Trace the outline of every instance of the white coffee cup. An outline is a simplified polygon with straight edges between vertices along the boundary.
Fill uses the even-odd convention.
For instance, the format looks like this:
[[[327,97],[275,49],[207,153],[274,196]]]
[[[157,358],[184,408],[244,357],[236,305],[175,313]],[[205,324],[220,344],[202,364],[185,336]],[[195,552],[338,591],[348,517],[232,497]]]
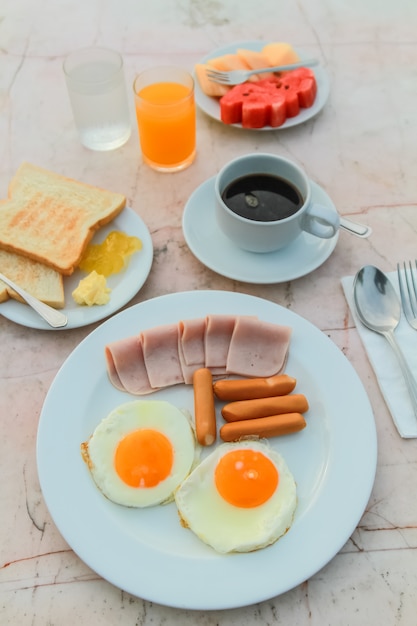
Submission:
[[[280,156],[268,153],[252,153],[235,159],[225,165],[215,178],[216,215],[217,222],[220,228],[238,247],[253,252],[264,253],[278,250],[289,244],[304,231],[321,238],[332,238],[338,231],[340,222],[338,213],[331,207],[318,204],[312,200],[312,192],[310,180],[302,169],[293,162]],[[240,215],[232,210],[225,202],[222,196],[229,185],[237,180],[255,174],[271,175],[284,181],[295,189],[300,197],[298,207],[293,214],[283,218],[270,221],[260,221]],[[248,193],[248,199],[253,200],[253,195]]]

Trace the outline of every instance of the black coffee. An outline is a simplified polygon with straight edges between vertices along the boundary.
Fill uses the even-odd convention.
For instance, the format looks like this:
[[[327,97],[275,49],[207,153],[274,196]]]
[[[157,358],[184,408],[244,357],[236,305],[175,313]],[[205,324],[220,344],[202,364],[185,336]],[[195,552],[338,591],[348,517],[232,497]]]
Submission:
[[[266,174],[249,174],[233,181],[227,186],[222,194],[223,201],[233,212],[243,217],[256,221],[267,222],[281,220],[295,214],[304,203],[298,190],[289,182],[277,176]]]

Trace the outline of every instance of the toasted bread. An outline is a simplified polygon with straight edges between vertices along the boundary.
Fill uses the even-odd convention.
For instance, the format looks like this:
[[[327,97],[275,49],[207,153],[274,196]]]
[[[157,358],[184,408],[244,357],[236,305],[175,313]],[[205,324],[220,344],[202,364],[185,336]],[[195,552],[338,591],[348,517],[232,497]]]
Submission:
[[[54,270],[40,263],[19,255],[2,250],[0,250],[0,272],[13,281],[33,296],[55,308],[63,308],[65,303],[64,295],[63,278],[61,274]],[[23,302],[22,298],[12,289],[0,280],[0,302],[4,302],[10,298]]]
[[[122,211],[126,203],[126,199],[124,195],[82,183],[27,163],[23,163],[9,185],[9,198],[0,202],[0,249],[16,253],[39,262],[65,275],[71,275],[80,261],[86,247],[97,229],[110,221]]]

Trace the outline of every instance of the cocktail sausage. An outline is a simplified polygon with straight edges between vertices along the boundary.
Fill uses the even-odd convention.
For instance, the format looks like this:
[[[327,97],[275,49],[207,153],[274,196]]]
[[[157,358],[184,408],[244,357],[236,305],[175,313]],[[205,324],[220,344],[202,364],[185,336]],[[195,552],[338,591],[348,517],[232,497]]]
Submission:
[[[258,418],[287,413],[303,413],[307,411],[309,407],[306,397],[302,394],[290,394],[288,395],[231,402],[227,404],[222,408],[221,412],[224,419],[229,422]]]
[[[241,439],[252,437],[266,438],[284,435],[296,432],[301,430],[306,427],[306,422],[303,416],[299,413],[284,414],[227,423],[220,428],[220,436],[223,441],[228,442],[238,441]]]
[[[193,375],[194,401],[194,407],[196,434],[197,441],[203,446],[207,446],[211,445],[215,442],[217,434],[212,375],[209,369],[205,368],[200,368],[195,371]]]
[[[224,401],[233,401],[246,400],[274,396],[279,396],[289,394],[296,387],[296,379],[285,374],[280,374],[265,378],[217,380],[213,385],[214,392],[217,397]]]

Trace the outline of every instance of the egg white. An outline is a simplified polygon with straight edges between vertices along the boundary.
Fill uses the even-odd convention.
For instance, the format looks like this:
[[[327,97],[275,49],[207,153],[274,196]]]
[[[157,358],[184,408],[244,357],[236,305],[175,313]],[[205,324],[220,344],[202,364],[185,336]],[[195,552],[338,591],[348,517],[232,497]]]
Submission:
[[[286,463],[280,454],[263,441],[243,441],[239,443],[227,443],[219,445],[217,449],[203,460],[184,481],[174,495],[182,524],[190,529],[204,542],[220,553],[237,552],[247,552],[263,548],[273,543],[288,531],[292,523],[297,504],[296,483]],[[221,497],[216,488],[214,474],[217,463],[224,454],[237,448],[253,449],[261,452],[273,462],[279,473],[279,482],[277,488],[268,501],[254,508],[241,508],[230,504]]]
[[[147,507],[173,500],[173,492],[190,472],[196,459],[198,449],[196,445],[194,432],[186,415],[170,403],[163,401],[145,401],[139,400],[126,403],[117,407],[99,423],[90,439],[81,446],[83,457],[97,486],[107,498],[118,504],[131,507]],[[129,486],[118,475],[114,466],[114,457],[116,449],[121,439],[131,432],[141,428],[158,430],[169,439],[174,451],[173,467],[169,476],[155,486],[143,488]]]

